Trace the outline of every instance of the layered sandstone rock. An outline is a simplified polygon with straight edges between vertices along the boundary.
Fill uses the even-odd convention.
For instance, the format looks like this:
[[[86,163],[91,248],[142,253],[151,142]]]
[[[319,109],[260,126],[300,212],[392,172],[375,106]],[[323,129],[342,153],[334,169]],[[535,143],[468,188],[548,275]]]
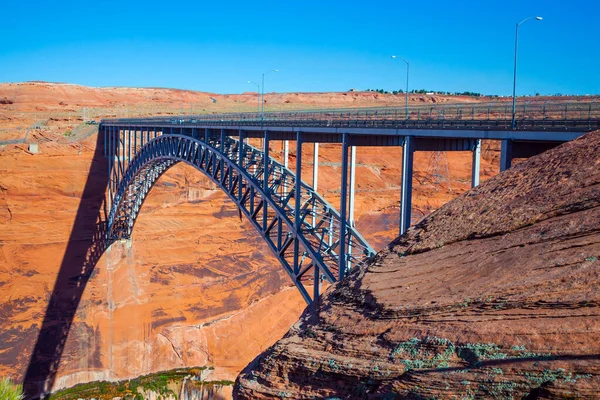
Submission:
[[[369,266],[350,275],[346,280],[329,291],[315,308],[306,310],[299,322],[279,341],[248,366],[238,378],[234,392],[235,398],[417,398],[595,398],[600,390],[600,133],[595,132],[531,159],[496,177],[442,207],[379,253]]]
[[[93,380],[117,380],[182,366],[214,366],[210,379],[234,379],[247,363],[279,339],[300,316],[305,304],[285,273],[247,221],[241,220],[235,207],[204,175],[187,166],[177,165],[162,176],[145,201],[130,243],[117,243],[99,259],[82,294],[58,368],[55,389]],[[104,193],[107,165],[95,134],[81,142],[63,134],[72,127],[66,114],[29,134],[39,145],[39,154],[29,154],[26,145],[0,146],[0,375],[23,379],[61,268],[72,269],[63,281],[77,285],[82,256],[91,237]],[[375,248],[381,248],[397,233],[401,148],[358,148],[356,226]],[[182,98],[179,91],[156,89],[95,89],[69,85],[31,83],[0,85],[0,99],[7,90],[14,103],[1,106],[0,115],[7,113],[18,126],[38,109],[66,112],[82,105],[92,107],[137,101],[151,95],[178,104]],[[429,153],[415,154],[415,220],[469,188],[471,154],[463,152],[447,154],[452,191],[445,181],[436,186],[429,177]],[[341,146],[323,144],[320,149],[320,191],[333,206],[339,205]],[[326,100],[330,106],[344,105],[335,99],[343,94],[307,94],[295,97],[295,104],[313,105]],[[311,182],[312,145],[305,144],[304,181]],[[498,167],[486,161],[482,163],[483,179],[495,174]],[[282,143],[272,142],[271,155],[282,161]],[[291,151],[289,164],[294,165],[295,151]],[[232,108],[235,98],[228,96]]]

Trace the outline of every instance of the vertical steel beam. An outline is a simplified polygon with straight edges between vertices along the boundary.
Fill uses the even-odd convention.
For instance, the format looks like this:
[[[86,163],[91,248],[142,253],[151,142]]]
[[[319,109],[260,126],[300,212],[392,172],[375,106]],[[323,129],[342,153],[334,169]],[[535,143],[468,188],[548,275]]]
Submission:
[[[500,172],[504,171],[510,168],[512,163],[513,153],[513,144],[512,140],[506,139],[501,141],[501,147],[500,168]]]
[[[355,225],[354,215],[355,193],[355,180],[356,158],[356,146],[351,146],[350,157],[350,177],[349,188],[350,192],[349,197],[349,225],[352,229]],[[348,252],[347,252],[349,260],[348,265],[348,269],[352,268],[351,262],[352,246],[351,237],[349,234],[348,239]]]
[[[117,130],[116,145],[116,175],[115,188],[118,188],[118,184],[120,180],[121,164],[120,166],[121,160],[120,161],[121,155],[121,130],[119,126]]]
[[[105,136],[105,153],[107,157],[108,163],[108,194],[107,198],[108,205],[108,209],[109,213],[112,206],[112,189],[111,185],[112,179],[111,172],[112,174],[112,164],[113,160],[111,152],[111,141],[112,127],[103,127],[103,131]]]
[[[296,140],[296,174],[294,194],[295,201],[294,216],[294,222],[296,234],[296,237],[294,241],[294,274],[298,274],[300,269],[299,260],[299,237],[302,225],[300,216],[301,196],[301,190],[302,150],[302,134],[298,130]]]
[[[414,148],[414,138],[411,136],[406,136],[404,140],[403,151],[402,179],[401,196],[400,234],[401,235],[405,233],[409,228],[411,223],[412,195],[413,162]]]
[[[263,152],[264,156],[263,161],[263,189],[265,193],[268,188],[268,182],[269,160],[269,131],[263,131],[264,135],[263,146]]]
[[[351,146],[350,159],[350,180],[349,187],[350,191],[349,200],[349,222],[351,227],[355,226],[354,216],[355,190],[355,180],[356,158],[356,146]]]
[[[221,153],[225,154],[225,129],[221,129],[220,134],[220,147]],[[220,164],[220,181],[223,185],[224,181],[224,168],[225,166],[223,157],[221,157]]]
[[[319,152],[319,143],[314,143],[313,164],[313,178],[312,183],[314,192],[318,194],[318,168],[319,160],[318,162]],[[316,219],[314,203],[313,202],[312,213],[312,227],[314,228],[316,225]]]
[[[128,168],[131,158],[131,139],[132,133],[131,129],[128,129],[127,142],[127,147],[126,151],[127,157],[127,163],[125,168]]]
[[[284,166],[287,170],[288,168],[289,164],[289,142],[288,140],[284,140]],[[286,196],[288,192],[287,181],[288,180],[284,180],[282,188],[283,190],[283,196]]]
[[[313,301],[317,301],[319,297],[320,293],[320,271],[318,266],[316,262],[315,261],[313,265],[314,273],[314,283],[313,294]]]
[[[313,165],[313,181],[312,179],[313,190],[318,193],[318,172],[319,160],[318,162],[319,154],[319,143],[314,143]]]
[[[243,168],[243,155],[244,147],[243,142],[244,134],[243,130],[239,129],[238,148],[238,165],[242,170]],[[241,201],[243,194],[243,190],[242,186],[243,180],[243,175],[239,172],[238,179],[238,200]]]
[[[263,177],[263,190],[265,194],[265,198],[263,198],[263,231],[267,231],[268,204],[267,201],[266,196],[268,196],[269,184],[269,131],[265,130],[264,133],[264,150],[263,148],[264,154]]]
[[[347,196],[348,174],[348,149],[349,145],[348,141],[349,137],[348,133],[344,133],[343,136],[342,146],[341,175],[341,187],[340,210],[340,224],[339,241],[340,241],[338,266],[339,270],[339,278],[340,282],[344,278],[347,264],[346,261],[346,242],[347,220]]]
[[[480,173],[481,151],[481,139],[476,139],[474,147],[472,153],[472,188],[478,186],[480,181]]]

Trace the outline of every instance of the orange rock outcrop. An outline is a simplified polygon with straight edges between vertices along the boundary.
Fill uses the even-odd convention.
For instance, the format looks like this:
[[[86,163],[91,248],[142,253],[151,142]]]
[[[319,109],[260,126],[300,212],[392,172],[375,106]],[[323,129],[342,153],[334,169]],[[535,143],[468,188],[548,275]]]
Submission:
[[[345,281],[328,291],[318,305],[308,310],[284,337],[247,367],[237,380],[233,397],[240,399],[279,398],[457,398],[596,398],[600,390],[600,164],[600,130],[530,159],[491,179],[440,208],[393,242],[363,269],[355,271]]]

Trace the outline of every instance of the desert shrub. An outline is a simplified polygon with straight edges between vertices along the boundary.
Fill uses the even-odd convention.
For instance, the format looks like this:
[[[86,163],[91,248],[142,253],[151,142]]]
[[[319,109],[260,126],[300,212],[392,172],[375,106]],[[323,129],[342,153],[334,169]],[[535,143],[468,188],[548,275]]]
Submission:
[[[5,400],[20,400],[24,398],[22,390],[22,386],[12,383],[8,378],[0,379],[0,399]]]

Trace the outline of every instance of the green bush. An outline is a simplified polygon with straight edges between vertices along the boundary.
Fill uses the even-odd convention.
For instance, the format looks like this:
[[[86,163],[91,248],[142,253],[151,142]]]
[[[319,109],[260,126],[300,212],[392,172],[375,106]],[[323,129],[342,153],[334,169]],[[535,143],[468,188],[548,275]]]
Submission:
[[[20,400],[24,398],[22,390],[22,386],[12,383],[8,378],[0,379],[0,399],[5,400]]]

